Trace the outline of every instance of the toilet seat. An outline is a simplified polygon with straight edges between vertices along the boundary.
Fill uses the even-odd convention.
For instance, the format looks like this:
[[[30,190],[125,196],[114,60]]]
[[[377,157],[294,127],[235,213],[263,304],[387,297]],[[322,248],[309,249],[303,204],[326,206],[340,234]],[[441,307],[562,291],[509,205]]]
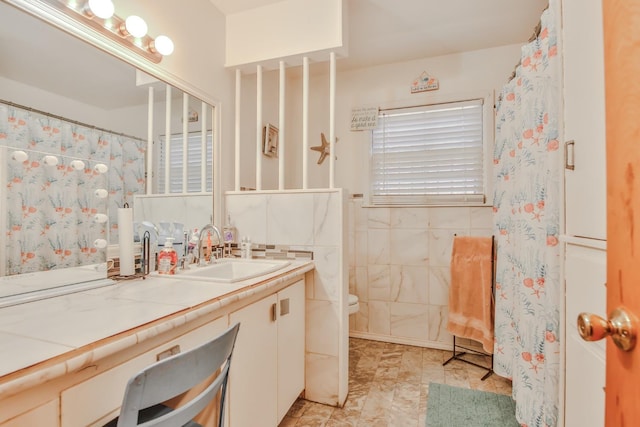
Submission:
[[[358,296],[349,293],[348,298],[348,307],[349,315],[357,313],[359,310],[359,301]]]

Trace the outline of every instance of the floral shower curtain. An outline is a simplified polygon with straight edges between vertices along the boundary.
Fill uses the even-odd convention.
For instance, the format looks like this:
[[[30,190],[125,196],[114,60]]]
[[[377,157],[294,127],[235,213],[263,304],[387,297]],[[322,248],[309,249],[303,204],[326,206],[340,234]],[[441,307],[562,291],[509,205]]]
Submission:
[[[96,239],[103,239],[110,243],[117,243],[117,209],[126,201],[132,206],[133,194],[144,192],[144,143],[137,139],[70,122],[13,106],[0,104],[0,150],[4,150],[5,165],[0,165],[3,175],[0,180],[5,185],[3,207],[6,211],[6,222],[0,228],[6,234],[5,264],[6,275],[17,274],[98,263],[106,261],[106,249],[98,249],[94,243]],[[11,159],[15,151],[25,152],[27,159]],[[109,168],[103,174],[94,167],[102,163]],[[105,215],[108,221],[97,221],[97,214]],[[109,197],[99,198],[97,191],[102,192]],[[49,162],[44,160],[49,155]]]
[[[503,89],[500,95],[496,113],[496,143],[494,155],[495,186],[494,203],[494,222],[497,245],[494,368],[497,373],[513,380],[513,396],[516,401],[516,416],[522,426],[535,427],[556,426],[558,418],[560,347],[559,341],[561,292],[560,285],[560,257],[558,239],[560,220],[560,158],[559,145],[560,71],[557,53],[557,0],[551,0],[541,19],[541,31],[537,38],[522,48],[521,63],[516,70],[516,75]]]

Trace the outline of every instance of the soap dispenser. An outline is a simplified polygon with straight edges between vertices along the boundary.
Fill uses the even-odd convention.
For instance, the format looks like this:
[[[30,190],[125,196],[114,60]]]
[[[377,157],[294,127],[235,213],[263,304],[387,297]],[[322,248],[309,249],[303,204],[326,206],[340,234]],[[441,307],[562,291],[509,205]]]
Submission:
[[[231,222],[230,215],[228,215],[227,218],[227,222],[225,226],[223,228],[223,233],[224,243],[227,244],[235,243],[236,237],[236,230],[234,226],[233,226]]]
[[[167,237],[163,248],[158,255],[158,273],[171,275],[175,274],[176,269],[177,265],[177,254],[173,246],[173,242],[174,238],[170,237]]]

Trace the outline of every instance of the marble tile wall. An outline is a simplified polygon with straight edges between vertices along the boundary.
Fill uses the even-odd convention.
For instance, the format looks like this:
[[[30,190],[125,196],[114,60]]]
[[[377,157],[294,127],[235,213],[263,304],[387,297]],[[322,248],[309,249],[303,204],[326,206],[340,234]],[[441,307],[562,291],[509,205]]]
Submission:
[[[445,349],[451,347],[451,336],[445,331],[450,277],[450,258],[454,234],[486,236],[492,235],[492,207],[423,207],[371,208],[363,206],[363,199],[350,199],[348,204],[349,224],[349,290],[360,298],[360,311],[350,318],[350,336]]]
[[[233,226],[237,229],[238,240],[248,236],[254,245],[286,245],[289,251],[312,251],[315,267],[313,278],[306,286],[306,382],[305,399],[335,406],[345,402],[348,390],[348,326],[347,297],[348,291],[346,197],[342,189],[331,190],[295,190],[280,192],[273,191],[229,192],[225,195],[225,216],[229,215]]]

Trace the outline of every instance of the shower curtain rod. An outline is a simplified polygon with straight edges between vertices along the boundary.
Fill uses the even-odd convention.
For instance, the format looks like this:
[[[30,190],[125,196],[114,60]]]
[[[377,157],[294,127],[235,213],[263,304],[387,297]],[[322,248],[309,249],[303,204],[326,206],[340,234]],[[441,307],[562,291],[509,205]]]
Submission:
[[[74,124],[86,127],[100,131],[137,140],[142,142],[146,142],[146,139],[134,136],[119,132],[117,132],[91,125],[64,117],[33,108],[25,106],[9,101],[0,99],[0,103],[10,106],[22,109],[28,111],[33,112],[47,116],[53,118],[65,121]]]

